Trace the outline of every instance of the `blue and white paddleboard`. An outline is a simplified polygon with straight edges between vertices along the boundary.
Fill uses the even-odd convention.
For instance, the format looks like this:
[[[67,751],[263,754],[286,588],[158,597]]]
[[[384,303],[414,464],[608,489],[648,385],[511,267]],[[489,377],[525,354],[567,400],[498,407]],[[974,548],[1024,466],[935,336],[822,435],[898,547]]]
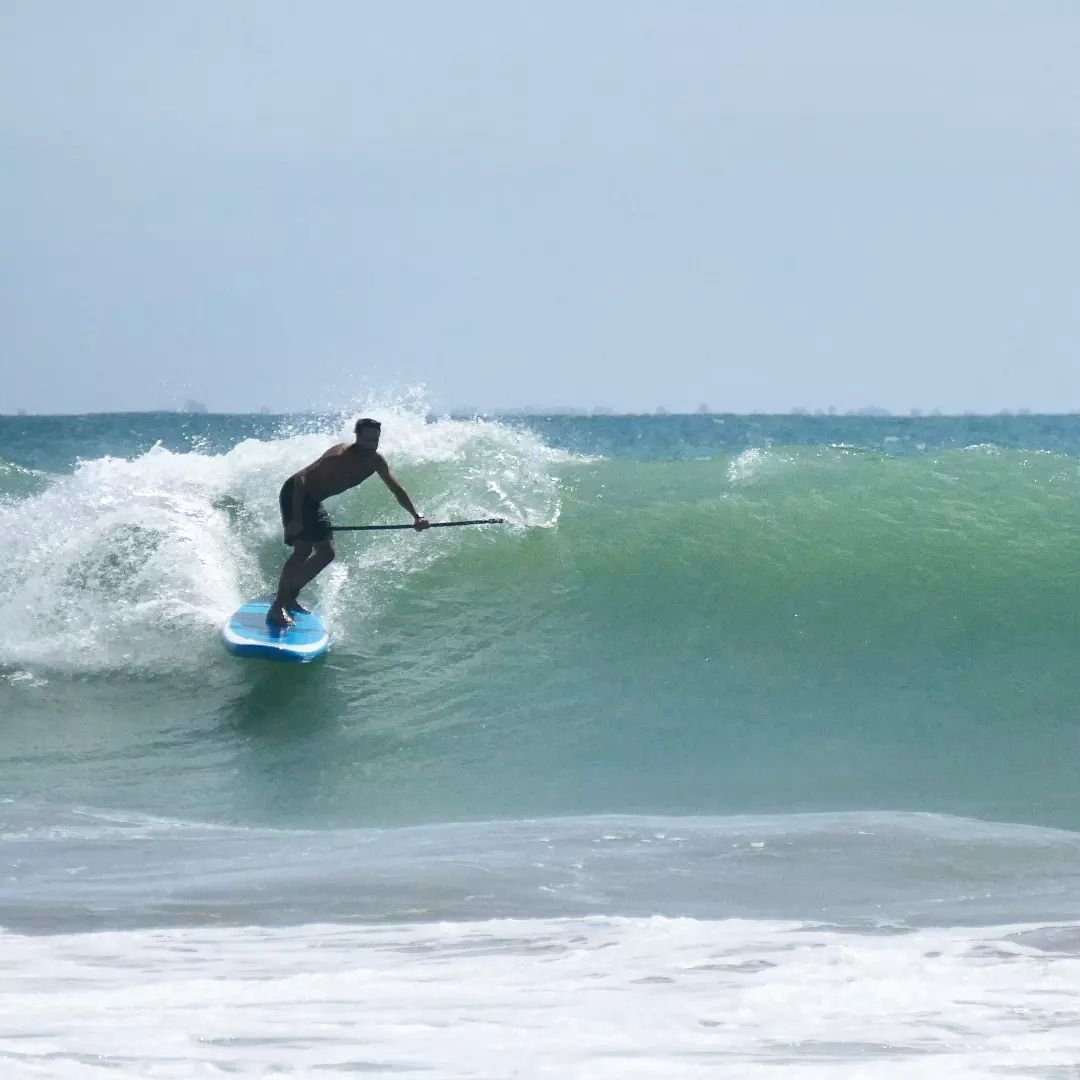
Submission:
[[[326,653],[329,643],[329,634],[321,618],[315,613],[291,612],[295,623],[285,628],[274,627],[266,622],[266,616],[274,597],[267,595],[246,602],[227,620],[222,632],[225,648],[234,655],[290,662],[309,662]]]

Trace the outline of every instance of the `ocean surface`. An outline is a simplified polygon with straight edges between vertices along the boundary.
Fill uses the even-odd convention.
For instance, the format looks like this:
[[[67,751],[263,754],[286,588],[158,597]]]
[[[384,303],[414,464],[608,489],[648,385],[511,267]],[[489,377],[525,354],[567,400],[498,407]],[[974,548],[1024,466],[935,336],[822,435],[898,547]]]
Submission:
[[[409,401],[365,403],[341,416],[107,415],[0,419],[0,1077],[405,1076],[451,1078],[1080,1078],[1080,418],[1041,416],[886,418],[761,416],[435,417]],[[235,659],[220,646],[220,624],[238,604],[272,587],[284,557],[276,500],[282,480],[345,435],[365,412],[383,419],[385,456],[430,518],[504,516],[506,526],[338,536],[338,559],[305,594],[332,626],[327,660],[301,667]],[[376,478],[327,504],[335,524],[402,522],[401,510]]]

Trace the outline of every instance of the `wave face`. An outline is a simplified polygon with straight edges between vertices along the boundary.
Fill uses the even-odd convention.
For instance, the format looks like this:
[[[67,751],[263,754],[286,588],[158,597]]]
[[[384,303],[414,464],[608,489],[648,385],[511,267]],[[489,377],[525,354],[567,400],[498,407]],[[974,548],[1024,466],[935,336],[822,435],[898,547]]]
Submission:
[[[865,446],[723,443],[670,453],[610,455],[614,417],[603,420],[604,446],[589,446],[587,421],[558,441],[542,421],[438,420],[404,409],[384,415],[387,457],[416,500],[433,517],[504,515],[508,527],[340,537],[338,560],[310,591],[335,632],[329,661],[300,670],[236,661],[220,649],[216,628],[234,606],[271,585],[283,559],[275,497],[280,482],[348,429],[342,424],[256,432],[219,417],[214,442],[100,455],[29,474],[15,448],[0,443],[0,511],[8,583],[0,599],[0,687],[8,744],[0,779],[15,796],[78,805],[89,802],[195,819],[289,827],[618,812],[714,814],[879,808],[930,810],[1070,826],[1080,823],[1073,762],[1076,747],[1078,470],[1060,431],[1053,452],[984,444],[957,449],[958,436],[889,451],[885,426]],[[400,520],[393,499],[370,483],[331,504],[335,522]]]

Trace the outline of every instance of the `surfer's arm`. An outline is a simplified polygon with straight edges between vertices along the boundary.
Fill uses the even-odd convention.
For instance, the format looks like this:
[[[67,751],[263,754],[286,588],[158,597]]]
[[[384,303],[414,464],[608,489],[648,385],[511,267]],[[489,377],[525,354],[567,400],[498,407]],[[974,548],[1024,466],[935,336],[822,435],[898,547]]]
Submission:
[[[376,472],[401,506],[411,515],[418,530],[427,527],[428,522],[416,509],[410,497],[390,470],[388,463],[381,455],[376,455]]]

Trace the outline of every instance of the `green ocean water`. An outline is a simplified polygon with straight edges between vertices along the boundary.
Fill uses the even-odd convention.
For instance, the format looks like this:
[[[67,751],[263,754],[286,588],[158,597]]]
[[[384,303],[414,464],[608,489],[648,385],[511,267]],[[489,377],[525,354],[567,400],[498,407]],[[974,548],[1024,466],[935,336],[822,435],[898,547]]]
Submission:
[[[339,538],[339,560],[309,592],[334,628],[328,661],[301,670],[235,660],[221,649],[217,628],[233,606],[270,586],[282,561],[275,497],[279,483],[347,430],[348,418],[134,416],[0,419],[0,515],[8,561],[0,614],[0,789],[14,800],[57,807],[91,805],[201,821],[279,827],[338,826],[596,813],[729,814],[880,809],[929,811],[1069,827],[1079,825],[1076,608],[1080,427],[1072,416],[946,419],[652,417],[452,419],[392,408],[385,416],[387,457],[425,512],[438,517],[505,515],[507,527]],[[399,520],[390,494],[369,484],[330,504],[335,522]]]

